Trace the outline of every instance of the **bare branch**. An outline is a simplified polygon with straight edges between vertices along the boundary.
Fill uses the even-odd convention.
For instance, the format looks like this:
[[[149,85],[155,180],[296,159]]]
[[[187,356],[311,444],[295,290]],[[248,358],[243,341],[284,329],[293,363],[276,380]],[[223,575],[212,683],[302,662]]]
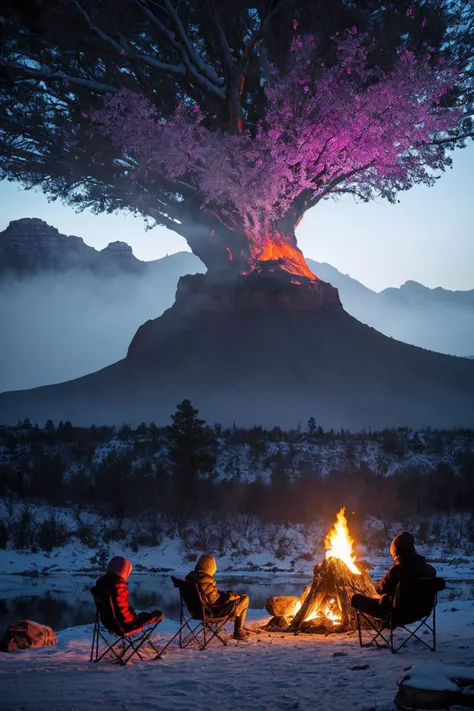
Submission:
[[[224,80],[217,78],[214,71],[214,77],[210,79],[209,72],[202,73],[198,67],[206,67],[186,37],[187,42],[191,48],[194,57],[198,57],[199,61],[194,63],[192,62],[187,50],[183,43],[177,40],[175,34],[168,29],[145,4],[146,0],[134,0],[135,4],[139,7],[158,31],[171,45],[180,55],[183,65],[192,78],[202,91],[213,94],[213,95],[225,100],[226,94],[224,87]]]
[[[78,0],[72,0],[77,9],[85,20],[89,27],[98,37],[111,46],[122,56],[125,52],[129,54],[132,52],[131,47],[123,41],[120,43],[115,40],[109,35],[92,23],[91,19],[87,12],[83,9]],[[136,59],[150,66],[180,77],[184,76],[186,70],[183,63],[175,65],[162,62],[153,57],[143,53],[133,53]]]
[[[171,0],[163,0],[164,4],[173,20],[181,40],[191,61],[196,67],[202,76],[203,76],[211,82],[221,87],[224,85],[224,79],[218,76],[214,68],[203,61],[199,54],[190,42],[178,13]]]
[[[108,93],[118,93],[121,89],[108,84],[93,80],[86,79],[58,71],[52,71],[48,69],[35,70],[20,64],[16,64],[8,61],[1,64],[2,66],[22,73],[34,78],[44,80],[60,80],[71,84],[88,88],[101,94]]]

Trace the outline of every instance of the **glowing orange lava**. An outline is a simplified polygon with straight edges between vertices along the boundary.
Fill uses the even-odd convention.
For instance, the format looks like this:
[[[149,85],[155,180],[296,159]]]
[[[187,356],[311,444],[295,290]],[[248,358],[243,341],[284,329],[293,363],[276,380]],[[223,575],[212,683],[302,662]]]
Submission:
[[[270,262],[268,261],[277,262],[280,268],[290,274],[308,278],[314,281],[319,281],[318,277],[310,270],[300,249],[280,233],[267,234],[262,238],[255,239],[255,235],[246,233],[249,240],[251,256],[253,264],[252,269],[257,271],[259,263]]]
[[[343,506],[337,515],[336,522],[332,529],[326,537],[325,541],[326,551],[326,558],[340,558],[354,574],[361,575],[355,564],[356,559],[353,548],[354,542],[349,533],[347,521],[345,515],[345,509]]]

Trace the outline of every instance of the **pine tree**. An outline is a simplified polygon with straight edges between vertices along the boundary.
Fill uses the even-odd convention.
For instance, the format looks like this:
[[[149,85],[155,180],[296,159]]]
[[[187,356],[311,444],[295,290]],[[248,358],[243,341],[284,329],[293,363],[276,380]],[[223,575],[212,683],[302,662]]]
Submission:
[[[204,420],[198,417],[199,411],[193,407],[189,400],[185,399],[178,405],[175,413],[171,416],[172,424],[168,430],[169,450],[168,454],[173,478],[175,504],[178,510],[187,509],[197,505],[199,500],[199,475],[211,474],[215,467],[216,461],[217,441],[211,428],[207,426]]]

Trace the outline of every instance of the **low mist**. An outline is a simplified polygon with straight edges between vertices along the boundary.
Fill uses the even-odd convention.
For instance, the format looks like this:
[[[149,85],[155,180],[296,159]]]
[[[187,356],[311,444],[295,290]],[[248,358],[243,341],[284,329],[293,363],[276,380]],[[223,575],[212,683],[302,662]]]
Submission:
[[[83,273],[29,277],[27,281],[7,281],[0,284],[0,327],[2,335],[2,347],[0,351],[0,392],[61,382],[93,372],[125,357],[129,344],[139,326],[147,320],[155,318],[173,304],[178,277],[153,279],[148,276],[121,275],[116,277],[102,278]]]
[[[149,319],[158,318],[174,301],[178,278],[184,274],[205,270],[202,264],[192,253],[180,253],[150,263],[139,273],[118,272],[99,276],[85,271],[74,271],[15,279],[3,279],[0,283],[0,326],[2,337],[0,352],[0,392],[57,383],[91,373],[124,358],[130,343],[139,326]],[[461,356],[474,356],[474,292],[455,292],[432,290],[410,283],[399,289],[388,289],[378,294],[326,264],[308,262],[318,276],[337,287],[344,307],[354,317],[393,338],[436,351]]]

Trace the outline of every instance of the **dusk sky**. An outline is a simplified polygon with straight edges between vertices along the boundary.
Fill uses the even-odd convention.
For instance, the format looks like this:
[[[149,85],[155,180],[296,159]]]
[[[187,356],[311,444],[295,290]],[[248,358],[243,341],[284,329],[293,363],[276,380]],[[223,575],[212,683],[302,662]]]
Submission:
[[[472,215],[474,188],[474,147],[471,143],[468,148],[455,152],[453,169],[444,173],[433,188],[419,186],[399,196],[400,204],[392,205],[384,201],[357,205],[350,196],[338,201],[328,200],[306,214],[297,232],[299,244],[305,255],[321,262],[326,262],[357,279],[369,287],[378,291],[388,286],[399,286],[408,280],[414,280],[432,288],[438,286],[455,290],[474,289],[474,222]],[[142,219],[121,214],[95,216],[88,212],[76,214],[72,209],[57,202],[49,203],[40,192],[24,191],[15,184],[4,182],[0,184],[0,231],[12,220],[27,217],[40,217],[66,234],[77,234],[88,244],[102,250],[110,241],[121,240],[130,244],[137,258],[149,260],[188,248],[185,240],[161,226],[145,233]]]

